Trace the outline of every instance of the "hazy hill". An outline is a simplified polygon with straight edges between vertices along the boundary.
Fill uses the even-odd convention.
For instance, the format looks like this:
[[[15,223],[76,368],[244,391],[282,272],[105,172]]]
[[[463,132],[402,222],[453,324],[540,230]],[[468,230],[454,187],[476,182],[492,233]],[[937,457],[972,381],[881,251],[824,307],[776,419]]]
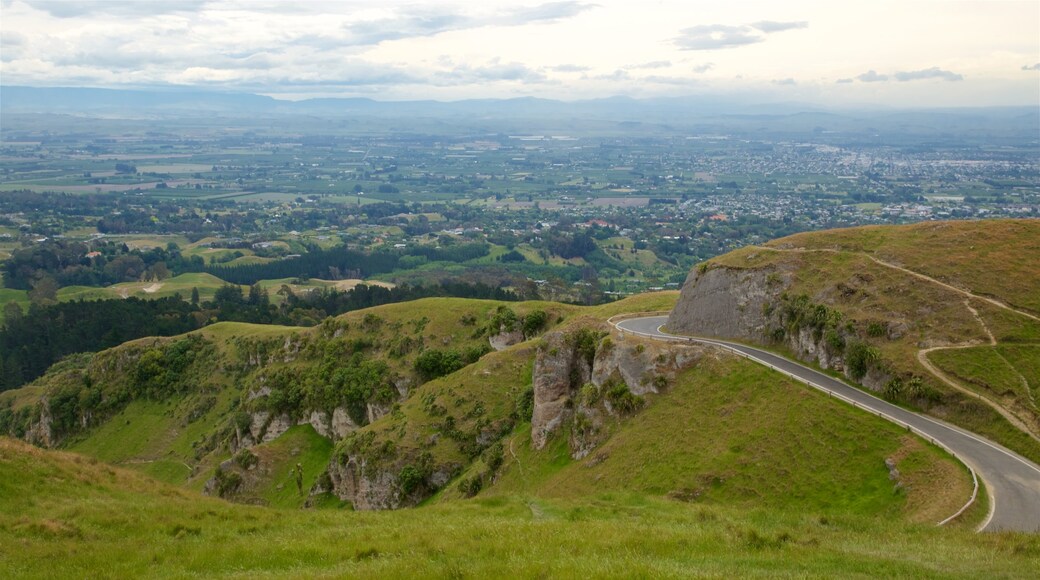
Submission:
[[[310,116],[325,119],[369,119],[392,125],[403,119],[423,119],[444,132],[462,128],[521,133],[602,131],[670,134],[678,132],[723,133],[808,137],[825,142],[875,142],[880,135],[894,143],[907,139],[932,143],[946,142],[1033,143],[1040,128],[1040,112],[1030,107],[918,110],[856,109],[832,109],[811,103],[763,103],[743,95],[674,97],[645,99],[615,97],[577,101],[559,101],[532,97],[451,101],[378,101],[365,98],[326,98],[288,101],[255,94],[172,89],[124,90],[71,87],[0,86],[0,113],[7,117],[5,126],[21,128],[15,121],[19,115],[55,114],[104,117],[108,119],[191,119],[197,124],[200,115],[219,126],[218,118],[245,120],[264,115],[268,124],[293,119],[307,123]],[[437,121],[450,121],[454,127],[436,125]],[[327,133],[334,127],[319,124]]]

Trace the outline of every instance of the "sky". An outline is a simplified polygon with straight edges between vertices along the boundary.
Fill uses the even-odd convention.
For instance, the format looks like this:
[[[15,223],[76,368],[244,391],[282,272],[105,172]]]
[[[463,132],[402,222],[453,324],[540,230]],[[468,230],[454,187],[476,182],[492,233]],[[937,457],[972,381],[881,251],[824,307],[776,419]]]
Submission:
[[[1040,1],[892,1],[880,0],[780,1],[624,1],[598,0],[441,2],[381,0],[311,1],[243,0],[0,0],[0,84],[11,85],[129,88],[183,87],[252,92],[290,99],[357,96],[389,100],[537,97],[572,100],[622,95],[636,97],[707,95],[778,102],[802,102],[846,106],[1040,106]]]

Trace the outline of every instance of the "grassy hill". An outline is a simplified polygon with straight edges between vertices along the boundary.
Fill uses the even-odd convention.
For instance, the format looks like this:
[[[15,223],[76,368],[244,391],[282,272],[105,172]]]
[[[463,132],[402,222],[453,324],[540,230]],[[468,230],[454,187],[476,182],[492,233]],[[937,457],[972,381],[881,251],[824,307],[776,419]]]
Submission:
[[[438,298],[380,306],[331,318],[311,329],[222,322],[184,336],[136,340],[111,350],[63,361],[30,387],[0,394],[0,433],[41,440],[64,450],[46,451],[0,437],[0,544],[21,547],[0,557],[0,576],[186,575],[552,576],[690,576],[1028,576],[1040,563],[1040,540],[1036,535],[972,533],[988,512],[986,494],[953,523],[940,529],[934,524],[957,511],[972,493],[971,477],[965,467],[917,436],[748,361],[709,346],[672,346],[615,332],[605,321],[615,314],[670,310],[680,297],[674,292],[642,295],[598,307]],[[872,376],[886,376],[884,396],[967,425],[1031,456],[1035,441],[999,413],[928,373],[921,356],[969,391],[994,394],[1012,418],[1036,396],[1038,327],[1011,305],[1012,294],[971,295],[883,263],[861,250],[792,246],[789,239],[775,248],[752,247],[712,260],[702,271],[758,276],[775,303],[733,314],[782,323],[785,331],[826,343],[841,338],[841,357],[861,348]]]
[[[873,387],[890,399],[922,409],[994,439],[1036,460],[1040,459],[1040,408],[1037,404],[1038,381],[1033,363],[1040,340],[1039,302],[1040,222],[1033,220],[992,220],[971,222],[940,222],[891,227],[865,227],[800,234],[744,248],[708,261],[700,270],[715,268],[761,276],[766,299],[758,323],[769,330],[740,337],[765,344],[817,361],[818,354],[807,355],[805,341],[812,337],[814,352],[825,352],[832,358],[847,358],[853,343],[866,358],[864,370]]]
[[[1036,291],[1040,273],[1040,220],[1002,220],[927,222],[904,226],[874,226],[804,233],[772,241],[767,246],[781,248],[826,249],[863,253],[929,276],[981,295],[990,296],[1040,315],[1040,292]]]

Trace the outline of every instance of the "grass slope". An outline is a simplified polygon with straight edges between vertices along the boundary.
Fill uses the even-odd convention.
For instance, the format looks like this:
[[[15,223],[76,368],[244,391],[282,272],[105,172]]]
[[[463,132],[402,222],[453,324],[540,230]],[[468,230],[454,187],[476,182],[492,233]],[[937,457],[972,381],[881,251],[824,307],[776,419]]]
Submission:
[[[803,233],[772,241],[768,245],[776,247],[831,248],[865,253],[977,293],[996,297],[1009,303],[1040,314],[1040,292],[1035,291],[1040,277],[1040,220],[1004,220],[925,222],[904,226],[873,226]]]
[[[1040,461],[1040,445],[1034,437],[1040,433],[1040,416],[1036,415],[1035,394],[1016,377],[1017,372],[995,354],[1006,346],[1040,343],[1040,323],[1026,316],[874,261],[872,257],[933,277],[938,281],[1030,308],[1040,279],[1039,221],[1031,220],[989,220],[978,222],[921,223],[908,226],[874,226],[803,233],[769,242],[764,246],[749,246],[709,260],[709,266],[745,270],[765,269],[774,273],[788,296],[806,295],[810,301],[841,313],[863,343],[876,350],[889,374],[905,382],[916,376],[939,397],[918,397],[917,401],[895,398],[896,403],[917,405],[932,414],[1000,442],[1035,461]],[[1028,435],[985,404],[956,391],[922,365],[918,357],[923,348],[959,347],[927,353],[928,359],[970,389],[994,390],[996,401],[1033,433]],[[779,344],[764,334],[756,340],[776,347],[787,356],[792,356],[785,344]],[[983,348],[993,337],[999,350]],[[977,372],[987,368],[985,379]]]
[[[301,511],[242,506],[207,498],[77,455],[44,451],[7,439],[0,439],[0,545],[18,548],[0,551],[0,576],[14,578],[129,576],[282,577],[335,576],[458,578],[467,577],[577,577],[602,576],[663,577],[767,575],[773,577],[837,576],[936,577],[1028,577],[1040,562],[1040,537],[1022,534],[974,534],[969,531],[901,524],[882,518],[834,517],[692,505],[628,494],[581,502],[492,498],[396,512]]]
[[[681,375],[666,394],[649,397],[648,407],[632,418],[620,421],[612,437],[583,460],[570,460],[565,444],[543,452],[530,451],[525,435],[511,442],[504,472],[490,494],[532,494],[544,497],[572,499],[629,491],[709,505],[733,505],[826,514],[877,514],[935,523],[955,512],[971,494],[971,483],[966,470],[942,452],[890,425],[753,363],[727,355],[707,359]],[[891,460],[900,473],[895,482],[884,462]]]

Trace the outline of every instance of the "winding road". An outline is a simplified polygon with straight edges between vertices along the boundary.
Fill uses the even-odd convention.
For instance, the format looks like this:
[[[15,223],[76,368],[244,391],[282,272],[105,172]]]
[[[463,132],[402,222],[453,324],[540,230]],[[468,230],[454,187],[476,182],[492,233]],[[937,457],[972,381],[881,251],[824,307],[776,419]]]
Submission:
[[[1040,532],[1040,466],[999,445],[958,427],[901,408],[844,383],[832,377],[780,356],[753,347],[721,340],[673,335],[660,330],[667,320],[667,316],[646,316],[612,322],[619,331],[660,340],[685,343],[692,342],[719,346],[771,368],[853,405],[907,428],[949,451],[983,480],[990,496],[990,513],[979,527],[980,531],[1013,530],[1017,531]],[[959,512],[939,524],[955,519]]]

